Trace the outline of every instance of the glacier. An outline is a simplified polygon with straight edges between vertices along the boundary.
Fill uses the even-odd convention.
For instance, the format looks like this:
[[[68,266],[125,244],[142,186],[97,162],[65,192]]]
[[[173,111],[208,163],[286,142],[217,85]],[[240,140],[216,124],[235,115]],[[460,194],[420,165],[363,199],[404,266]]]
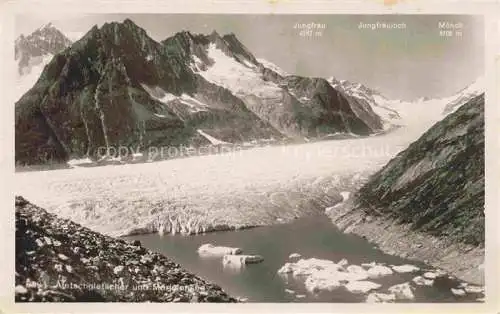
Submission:
[[[35,172],[16,172],[15,177],[15,192],[40,206],[101,233],[118,236],[154,232],[191,234],[289,222],[296,218],[318,212],[338,210],[338,205],[366,181],[369,175],[375,172],[427,130],[430,126],[444,117],[444,110],[450,98],[415,102],[396,102],[390,105],[400,114],[402,126],[387,133],[375,136],[313,142],[284,146],[265,145],[246,150],[226,150],[217,154],[147,163],[112,165],[100,167],[78,167],[79,161],[75,161],[71,169]],[[146,86],[149,93],[167,102],[174,98],[195,103],[195,99],[185,95],[178,97],[152,87]],[[224,143],[199,129],[200,134],[216,145]],[[243,71],[253,71],[234,61]],[[200,110],[204,103],[200,103],[196,105]]]
[[[15,177],[15,191],[29,200],[55,213],[99,232],[115,236],[156,232],[191,234],[219,230],[237,229],[255,226],[289,222],[296,218],[323,210],[343,200],[349,194],[343,192],[353,191],[363,183],[371,173],[376,171],[412,141],[404,128],[382,136],[315,142],[285,146],[263,146],[247,150],[227,151],[217,154],[147,163],[112,165],[97,167],[77,167],[50,171],[28,172],[16,172]]]

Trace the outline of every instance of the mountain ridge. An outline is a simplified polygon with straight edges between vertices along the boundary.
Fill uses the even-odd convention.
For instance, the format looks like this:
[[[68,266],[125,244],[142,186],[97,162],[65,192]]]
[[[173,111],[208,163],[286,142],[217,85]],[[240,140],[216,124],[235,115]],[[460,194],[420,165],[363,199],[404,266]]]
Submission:
[[[194,35],[189,32],[179,32],[159,43],[148,36],[146,31],[127,18],[123,23],[116,22],[106,23],[100,27],[94,26],[79,40],[70,47],[55,55],[45,68],[35,86],[16,103],[16,161],[22,164],[41,163],[93,155],[98,147],[138,145],[144,147],[159,145],[175,146],[180,144],[197,145],[210,142],[203,134],[208,134],[224,142],[234,143],[266,138],[320,137],[327,134],[348,132],[361,135],[369,135],[381,128],[376,115],[336,90],[322,78],[284,77],[262,65],[233,34],[220,35],[216,32],[206,35]],[[309,95],[298,100],[296,94]],[[236,73],[237,77],[227,78]]]
[[[484,94],[476,97],[436,124],[373,176],[367,184],[358,191],[357,198],[360,207],[369,209],[374,208],[397,215],[401,213],[400,221],[410,223],[414,228],[423,230],[436,235],[449,235],[468,244],[478,245],[484,242]]]

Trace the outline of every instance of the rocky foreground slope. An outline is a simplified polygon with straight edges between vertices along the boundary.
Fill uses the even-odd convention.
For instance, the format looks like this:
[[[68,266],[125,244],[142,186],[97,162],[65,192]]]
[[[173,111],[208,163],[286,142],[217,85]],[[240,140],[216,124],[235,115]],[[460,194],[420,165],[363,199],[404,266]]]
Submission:
[[[16,251],[15,300],[19,302],[61,301],[66,302],[104,302],[108,301],[135,302],[236,302],[220,288],[184,271],[181,267],[160,254],[152,252],[142,247],[139,241],[132,243],[99,234],[65,219],[61,219],[30,203],[22,197],[16,197]]]
[[[484,216],[484,149],[484,94],[474,98],[441,121],[437,123],[405,150],[400,153],[370,179],[356,194],[351,208],[345,208],[343,213],[337,212],[333,218],[336,223],[346,230],[361,234],[388,250],[421,259],[425,259],[455,273],[467,280],[483,282],[482,267],[484,256],[485,227]]]

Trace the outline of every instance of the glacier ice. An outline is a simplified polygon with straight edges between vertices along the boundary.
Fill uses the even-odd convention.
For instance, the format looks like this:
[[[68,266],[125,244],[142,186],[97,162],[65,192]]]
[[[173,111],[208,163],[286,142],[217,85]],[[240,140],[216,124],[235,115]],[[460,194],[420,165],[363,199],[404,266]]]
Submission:
[[[290,275],[303,279],[307,290],[312,293],[324,290],[329,292],[342,287],[353,293],[366,293],[372,290],[379,289],[382,285],[365,280],[369,278],[375,278],[393,273],[389,268],[377,263],[365,264],[368,265],[368,270],[361,266],[357,265],[348,265],[347,260],[343,259],[336,263],[330,260],[326,260],[314,258],[308,259],[301,259],[294,263],[286,262],[277,272],[282,276]]]
[[[52,171],[16,172],[14,181],[16,193],[56,214],[99,232],[116,236],[157,232],[162,228],[164,233],[175,233],[190,234],[290,222],[296,218],[313,213],[337,203],[341,192],[353,191],[361,185],[369,175],[375,172],[412,141],[404,128],[382,136],[354,139],[324,141],[286,146],[266,146],[239,151],[146,163],[108,165],[100,167],[77,167]]]
[[[220,246],[215,246],[211,244],[204,244],[198,248],[198,252],[200,255],[207,256],[221,256],[233,255],[242,253],[242,251],[240,248],[236,248]]]
[[[261,262],[264,260],[262,256],[258,255],[237,255],[232,254],[228,255],[224,255],[222,259],[223,266],[224,265],[230,264],[239,265],[243,265],[257,263]]]
[[[365,301],[365,302],[370,303],[388,303],[393,302],[396,300],[396,296],[395,295],[390,293],[391,294],[373,292],[368,295]]]
[[[388,289],[388,291],[394,294],[397,300],[412,300],[415,298],[414,293],[413,294],[414,288],[407,282],[405,283],[399,284],[392,286]]]
[[[400,265],[392,266],[392,268],[395,272],[400,273],[406,273],[419,271],[419,268],[413,265],[406,264],[404,265]]]

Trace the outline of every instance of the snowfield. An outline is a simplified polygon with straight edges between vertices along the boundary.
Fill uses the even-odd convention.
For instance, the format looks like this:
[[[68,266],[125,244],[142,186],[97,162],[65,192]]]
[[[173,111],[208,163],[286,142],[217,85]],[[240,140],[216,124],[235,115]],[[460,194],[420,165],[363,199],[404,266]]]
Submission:
[[[244,65],[234,59],[227,56],[220,49],[216,48],[215,44],[210,44],[208,48],[208,57],[213,60],[214,64],[205,71],[197,72],[208,81],[220,86],[225,87],[238,96],[243,96],[255,95],[261,98],[275,99],[280,100],[282,96],[282,89],[274,83],[266,81],[262,78],[260,73],[256,71],[254,66]]]
[[[193,233],[287,222],[312,212],[321,211],[344,199],[339,192],[351,191],[365,181],[367,176],[382,167],[387,161],[411,142],[404,129],[386,135],[356,139],[327,141],[287,146],[267,146],[220,154],[168,160],[152,163],[113,165],[98,167],[78,167],[60,170],[16,173],[16,193],[44,208],[99,232],[112,235],[122,235],[151,232]]]
[[[50,62],[53,57],[53,54],[46,54],[46,55],[38,57],[31,58],[28,66],[21,68],[21,74],[18,73],[16,82],[15,87],[12,92],[13,100],[17,101],[29,90],[32,88],[39,78],[43,71],[46,65]]]
[[[198,128],[197,132],[208,140],[213,145],[218,145],[227,144],[229,143],[220,140],[214,137],[199,129]]]

